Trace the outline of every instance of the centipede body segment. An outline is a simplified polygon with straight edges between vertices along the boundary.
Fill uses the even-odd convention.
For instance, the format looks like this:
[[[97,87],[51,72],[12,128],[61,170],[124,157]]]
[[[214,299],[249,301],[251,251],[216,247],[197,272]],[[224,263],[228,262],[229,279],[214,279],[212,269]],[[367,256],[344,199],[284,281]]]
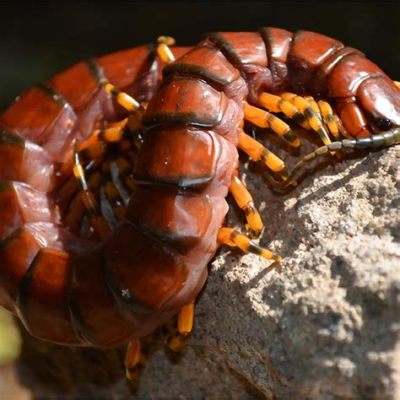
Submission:
[[[305,31],[293,33],[277,28],[264,28],[256,32],[211,33],[193,48],[170,47],[170,37],[159,40],[157,47],[143,46],[79,63],[42,84],[26,90],[0,117],[0,304],[19,317],[28,331],[35,337],[64,345],[107,347],[130,341],[126,364],[131,372],[140,359],[140,346],[137,341],[178,314],[178,331],[186,336],[192,328],[195,300],[207,278],[207,265],[222,243],[277,261],[281,258],[223,223],[229,208],[226,199],[229,192],[245,215],[249,230],[256,234],[262,233],[263,225],[250,194],[238,176],[238,148],[271,171],[277,188],[294,184],[296,172],[307,162],[318,155],[331,154],[346,149],[388,146],[400,142],[400,99],[398,87],[383,71],[360,52],[324,35]],[[292,126],[296,124],[319,135],[322,147],[301,160],[290,172],[280,158],[245,132],[245,122],[270,130],[294,148],[302,145]]]

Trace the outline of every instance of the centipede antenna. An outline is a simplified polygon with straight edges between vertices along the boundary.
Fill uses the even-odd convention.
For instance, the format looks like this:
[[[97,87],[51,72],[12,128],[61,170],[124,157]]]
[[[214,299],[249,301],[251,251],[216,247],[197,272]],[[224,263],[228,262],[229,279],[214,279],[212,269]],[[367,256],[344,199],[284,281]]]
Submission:
[[[339,141],[333,142],[327,145],[325,145],[308,154],[293,167],[289,174],[287,181],[280,186],[284,187],[288,186],[294,180],[293,178],[300,169],[306,164],[319,156],[325,155],[331,151],[339,151],[347,149],[354,150],[376,149],[382,147],[388,147],[398,143],[400,143],[400,127],[379,134],[364,138],[358,139],[346,139]]]
[[[269,112],[253,106],[247,103],[248,102],[243,102],[244,119],[250,122],[259,127],[264,128],[269,128],[281,137],[286,141],[293,147],[300,147],[300,141],[297,136],[294,132],[289,125],[273,114]]]
[[[175,43],[175,39],[169,36],[160,36],[157,40],[157,47],[156,51],[158,55],[163,62],[167,64],[169,64],[175,61],[175,57],[172,52],[170,48],[171,45],[172,47]]]

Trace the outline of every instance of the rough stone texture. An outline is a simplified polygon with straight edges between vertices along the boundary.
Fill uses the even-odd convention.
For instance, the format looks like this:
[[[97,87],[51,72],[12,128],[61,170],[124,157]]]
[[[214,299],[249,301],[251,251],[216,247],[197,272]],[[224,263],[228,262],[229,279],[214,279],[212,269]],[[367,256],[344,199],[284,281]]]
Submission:
[[[339,162],[306,177],[299,187],[286,195],[274,195],[267,189],[261,175],[247,173],[246,181],[262,212],[267,229],[260,242],[280,254],[284,259],[281,268],[267,267],[268,263],[252,255],[246,255],[222,249],[210,267],[210,278],[197,304],[195,328],[190,349],[178,363],[171,363],[163,352],[157,352],[148,364],[136,396],[125,381],[121,364],[122,350],[105,352],[85,349],[67,349],[42,343],[26,338],[24,351],[18,367],[19,376],[38,398],[60,398],[62,394],[70,398],[195,399],[327,399],[360,398],[393,399],[400,395],[400,212],[400,146],[358,158]],[[242,219],[241,214],[230,212],[230,222],[238,226]]]
[[[266,199],[259,189],[256,200],[264,211],[267,230],[261,242],[284,256],[281,270],[264,268],[265,263],[252,255],[234,257],[228,254],[220,255],[212,265],[210,280],[197,309],[198,315],[194,344],[198,351],[210,355],[214,362],[227,364],[268,398],[305,398],[322,399],[345,398],[393,398],[398,382],[393,371],[399,368],[398,360],[400,317],[400,193],[400,148],[394,148],[357,160],[341,162],[305,180],[300,187],[288,195],[279,198],[269,195]],[[263,183],[260,178],[252,176],[247,184],[253,191]]]

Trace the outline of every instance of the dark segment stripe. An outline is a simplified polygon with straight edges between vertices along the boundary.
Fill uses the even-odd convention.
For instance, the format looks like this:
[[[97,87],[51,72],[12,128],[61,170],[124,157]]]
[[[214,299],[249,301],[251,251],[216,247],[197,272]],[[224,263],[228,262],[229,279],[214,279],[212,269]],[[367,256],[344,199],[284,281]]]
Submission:
[[[102,69],[98,64],[94,58],[92,58],[87,60],[86,59],[85,63],[92,76],[95,78],[96,82],[100,85],[105,82],[107,81],[105,77]]]
[[[241,66],[242,64],[241,60],[240,58],[231,44],[223,38],[223,36],[218,32],[213,32],[206,35],[206,37],[210,39],[221,51],[230,62],[235,66]]]
[[[58,92],[56,90],[50,83],[46,82],[42,82],[38,84],[37,83],[36,87],[43,91],[47,96],[51,98],[56,102],[63,107],[65,106],[69,106],[69,104],[65,98]]]
[[[221,79],[221,76],[211,73],[208,69],[204,67],[186,64],[175,63],[171,64],[164,68],[163,72],[166,77],[170,74],[175,73],[186,76],[197,76],[203,79],[212,84],[216,84],[219,89],[230,83],[230,82],[225,79]]]
[[[263,249],[259,246],[255,244],[256,243],[250,241],[249,245],[248,252],[261,256],[262,254]]]
[[[218,124],[221,121],[218,119],[208,120],[204,120],[199,114],[192,112],[186,113],[158,113],[154,114],[149,117],[145,116],[143,120],[145,124],[151,127],[152,125],[169,124],[179,124],[192,125],[200,127],[211,128]]]
[[[4,130],[0,130],[0,145],[2,144],[15,146],[24,147],[25,143],[25,140],[21,137],[14,134],[10,133],[3,129]]]
[[[268,60],[269,60],[269,64],[272,58],[271,41],[271,36],[270,31],[268,27],[264,27],[259,29],[259,32],[264,42],[266,48]]]

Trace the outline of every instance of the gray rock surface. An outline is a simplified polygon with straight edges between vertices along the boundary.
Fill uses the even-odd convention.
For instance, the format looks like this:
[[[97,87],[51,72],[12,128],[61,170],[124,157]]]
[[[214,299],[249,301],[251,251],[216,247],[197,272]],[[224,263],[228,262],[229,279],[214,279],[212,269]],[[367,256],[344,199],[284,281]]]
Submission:
[[[18,367],[19,376],[38,398],[94,398],[171,399],[331,399],[355,398],[390,399],[400,398],[400,212],[400,146],[358,158],[338,162],[308,176],[295,190],[283,195],[271,194],[260,175],[246,172],[246,181],[262,213],[267,228],[260,242],[284,257],[281,267],[277,268],[253,255],[246,255],[223,248],[210,266],[210,278],[197,304],[195,326],[190,348],[178,363],[171,363],[163,351],[156,352],[146,367],[136,396],[124,378],[122,364],[123,350],[103,351],[83,349],[68,349],[41,343],[26,337],[24,351]],[[230,223],[238,227],[242,226],[242,214],[230,212]]]
[[[198,318],[193,344],[196,352],[207,354],[216,364],[226,364],[268,398],[288,399],[393,398],[399,381],[394,371],[399,369],[400,287],[400,148],[396,147],[356,160],[340,162],[307,179],[296,190],[285,196],[277,197],[259,190],[262,180],[256,175],[247,180],[250,190],[257,194],[257,202],[262,210],[267,229],[261,242],[279,253],[284,260],[279,270],[265,268],[265,262],[252,255],[236,256],[223,252],[211,266],[211,275],[207,287],[197,308]]]

